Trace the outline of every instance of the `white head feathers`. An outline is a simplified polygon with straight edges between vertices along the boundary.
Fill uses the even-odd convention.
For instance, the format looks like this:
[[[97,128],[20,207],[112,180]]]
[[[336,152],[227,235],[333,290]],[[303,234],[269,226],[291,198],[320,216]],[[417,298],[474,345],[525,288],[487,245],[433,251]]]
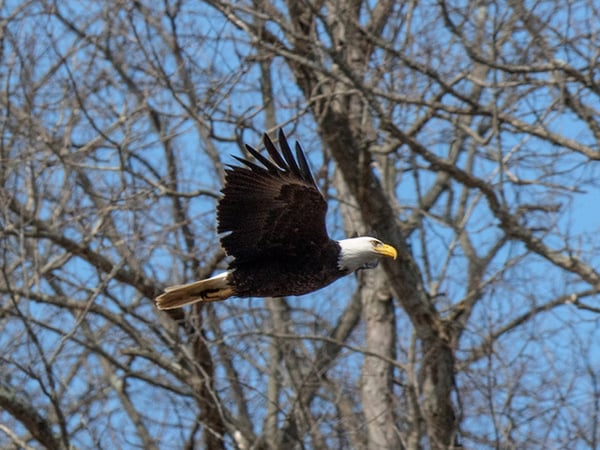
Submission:
[[[396,249],[389,245],[385,244],[379,240],[372,237],[358,237],[338,241],[341,248],[340,255],[338,261],[338,266],[340,270],[346,270],[351,272],[363,268],[374,268],[382,257],[390,257],[396,260],[397,254]]]

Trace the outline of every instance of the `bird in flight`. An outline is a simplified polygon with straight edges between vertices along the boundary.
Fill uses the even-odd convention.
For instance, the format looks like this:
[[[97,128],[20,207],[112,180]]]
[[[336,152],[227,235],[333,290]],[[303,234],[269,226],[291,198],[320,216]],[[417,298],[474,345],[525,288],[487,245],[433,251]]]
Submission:
[[[270,159],[264,156],[251,146],[245,145],[248,152],[255,158],[256,162],[233,156],[243,166],[228,166],[221,198],[217,206],[218,233],[222,233],[221,244],[227,254],[233,258],[226,271],[213,277],[188,284],[169,287],[156,300],[158,309],[175,309],[191,303],[221,301],[231,297],[268,297],[297,296],[315,291],[356,270],[375,267],[381,258],[397,258],[396,248],[375,238],[365,236],[339,240],[329,239],[325,222],[327,203],[316,184],[301,146],[295,144],[295,157],[282,130],[279,130],[279,151],[266,133],[263,140]]]

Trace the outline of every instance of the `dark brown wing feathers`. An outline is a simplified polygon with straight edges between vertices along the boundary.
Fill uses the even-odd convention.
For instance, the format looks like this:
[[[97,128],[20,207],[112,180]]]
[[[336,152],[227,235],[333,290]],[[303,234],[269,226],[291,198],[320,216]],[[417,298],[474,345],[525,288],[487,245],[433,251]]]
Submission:
[[[263,141],[266,149],[273,160],[278,166],[282,168],[287,169],[287,165],[286,163],[266,133],[263,136]],[[284,146],[283,141],[279,143],[283,150]],[[279,137],[281,140],[281,131]],[[287,143],[286,139],[283,140]]]
[[[299,143],[297,141],[295,146],[297,159],[300,165],[300,169],[304,176],[305,181],[309,182],[316,186],[313,176],[303,151]]]
[[[296,144],[296,159],[293,154],[282,131],[278,134],[281,154],[265,133],[264,144],[271,158],[271,161],[251,147],[247,146],[248,151],[261,165],[236,157],[245,167],[231,166],[226,170],[225,185],[222,191],[223,197],[218,204],[218,233],[229,233],[222,238],[221,242],[227,253],[235,257],[234,264],[256,260],[264,257],[275,258],[292,257],[303,253],[312,245],[326,245],[328,238],[325,223],[327,204],[317,187],[305,157],[300,146]]]
[[[303,174],[301,173],[296,161],[293,156],[291,149],[287,141],[280,130],[279,137],[279,142],[282,154],[284,158],[287,163],[287,169],[292,172],[292,174],[298,178],[303,179]],[[271,156],[277,153],[275,148],[270,140],[271,139],[266,139],[265,144]]]

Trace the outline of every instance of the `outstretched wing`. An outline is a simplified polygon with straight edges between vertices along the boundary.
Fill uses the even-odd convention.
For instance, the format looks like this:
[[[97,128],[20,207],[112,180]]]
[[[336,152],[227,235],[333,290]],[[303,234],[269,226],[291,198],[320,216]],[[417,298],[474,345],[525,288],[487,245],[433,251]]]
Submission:
[[[293,256],[301,254],[313,245],[324,245],[328,240],[325,222],[327,204],[315,182],[301,147],[297,142],[295,159],[283,132],[279,130],[280,153],[268,136],[264,134],[264,144],[272,160],[270,160],[248,145],[247,149],[256,159],[258,164],[236,157],[244,166],[231,166],[226,170],[225,183],[217,210],[219,233],[229,233],[221,238],[222,245],[228,254],[235,257],[237,263],[259,259],[263,257]]]

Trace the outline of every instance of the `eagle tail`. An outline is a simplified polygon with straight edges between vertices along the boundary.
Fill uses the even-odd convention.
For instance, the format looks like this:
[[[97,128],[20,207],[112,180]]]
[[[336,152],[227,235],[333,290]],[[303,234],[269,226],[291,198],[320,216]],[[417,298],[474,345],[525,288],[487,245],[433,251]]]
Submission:
[[[233,295],[233,289],[228,283],[227,277],[230,272],[226,272],[210,278],[188,284],[172,286],[166,288],[164,293],[157,297],[155,301],[158,308],[162,310],[179,308],[186,305],[198,302],[208,302],[221,301],[226,299]]]

